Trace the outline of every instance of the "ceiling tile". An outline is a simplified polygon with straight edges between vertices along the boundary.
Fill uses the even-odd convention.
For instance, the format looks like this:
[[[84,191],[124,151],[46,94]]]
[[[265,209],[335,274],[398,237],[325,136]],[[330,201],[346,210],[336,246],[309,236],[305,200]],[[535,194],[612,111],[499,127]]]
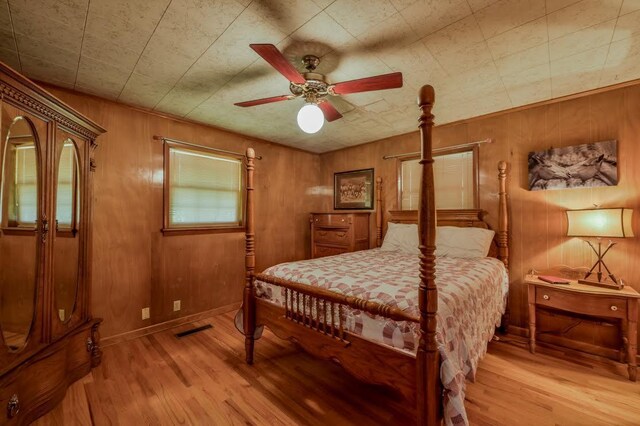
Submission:
[[[544,100],[551,98],[551,87],[550,68],[548,63],[544,63],[521,71],[517,73],[504,76],[502,80],[509,96],[512,102],[513,106],[520,106]]]
[[[149,0],[132,2],[128,0],[91,0],[86,28],[86,38],[98,39],[117,47],[140,54],[149,40],[167,7],[171,0]],[[126,59],[130,61],[128,53]]]
[[[129,45],[120,45],[104,39],[95,37],[91,34],[85,32],[82,47],[81,56],[113,65],[121,69],[132,72],[140,56],[141,50],[132,50],[127,47]]]
[[[20,56],[20,60],[23,72],[27,74],[30,78],[64,86],[65,87],[73,87],[75,81],[77,69],[77,63],[70,68],[56,64],[49,63],[39,58],[21,54]]]
[[[0,48],[16,51],[16,42],[13,33],[9,28],[9,30],[3,29],[5,28],[0,27]]]
[[[10,17],[9,6],[7,0],[0,0],[0,27],[8,31],[12,31],[11,16]]]
[[[598,86],[600,74],[605,62],[609,48],[609,46],[604,46],[551,62],[552,92],[553,97],[563,96],[574,93],[578,93]]]
[[[80,53],[83,31],[83,24],[76,26],[72,26],[37,15],[17,14],[12,12],[12,18],[15,34],[18,39],[22,36],[26,36],[38,41],[36,48],[46,53],[47,48],[52,46],[73,52]]]
[[[552,61],[601,46],[608,45],[611,41],[616,23],[615,19],[602,23],[550,41],[549,46],[550,57]]]
[[[634,37],[640,35],[640,10],[635,12],[619,17],[617,21],[613,38],[613,41],[617,41],[622,40],[626,38]]]
[[[474,12],[476,12],[492,4],[497,2],[499,0],[468,0],[468,2],[471,8]]]
[[[418,88],[427,83],[431,83],[434,79],[444,75],[444,71],[423,42],[424,41],[420,40],[408,46],[404,49],[384,52],[377,56],[394,71],[398,71],[403,73],[404,82]]]
[[[83,56],[80,61],[76,82],[76,87],[84,91],[106,97],[110,99],[116,99],[124,87],[130,75],[130,73],[110,65]]]
[[[310,20],[322,10],[311,0],[270,0],[268,1],[254,1],[249,5],[248,10],[264,18],[265,21],[272,22],[276,28],[286,34],[290,34]]]
[[[14,69],[18,71],[21,71],[20,63],[17,52],[15,50],[7,49],[0,47],[0,60]]]
[[[66,0],[62,1],[58,0],[9,0],[9,5],[11,12],[12,20],[24,23],[31,21],[34,26],[39,22],[41,18],[45,18],[50,21],[54,21],[66,27],[77,28],[81,31],[84,26],[89,0]]]
[[[291,59],[300,60],[300,55],[311,54],[321,57],[332,50],[336,50],[348,43],[353,43],[354,37],[331,17],[325,12],[320,12],[291,35],[291,38],[301,44],[300,49],[295,49],[295,58],[290,57],[293,55],[286,55]],[[298,50],[302,49],[305,53]]]
[[[154,80],[150,77],[135,73],[132,73],[128,80],[118,99],[119,101],[148,108],[152,108],[173,88],[173,83],[158,81]]]
[[[424,38],[424,41],[430,51],[434,53],[455,50],[461,47],[475,45],[480,42],[484,42],[484,37],[473,15],[461,20]]]
[[[549,38],[552,40],[594,25],[616,18],[622,4],[622,0],[584,0],[552,13],[548,15]]]
[[[485,41],[448,50],[436,52],[433,55],[445,71],[450,75],[458,75],[484,66],[488,64],[493,65],[493,60]]]
[[[485,37],[490,38],[526,23],[541,17],[545,15],[545,0],[501,0],[479,11],[475,15]]]
[[[605,65],[602,72],[600,83],[601,87],[632,80],[640,78],[640,34],[634,37],[621,40],[611,44]]]
[[[487,39],[488,46],[494,58],[499,58],[537,46],[548,41],[547,23],[546,16],[520,26],[505,32],[497,36]]]
[[[416,2],[409,7],[401,11],[401,13],[407,22],[419,37],[423,37],[442,29],[455,22],[470,15],[472,12],[466,0],[449,0],[445,1],[439,0],[421,0]]]
[[[337,0],[324,10],[345,29],[355,36],[359,35],[382,22],[396,13],[396,10],[389,0]]]
[[[189,65],[195,61],[224,31],[240,14],[243,10],[242,6],[232,0],[205,1],[191,0],[173,0],[167,9],[145,49],[143,55],[150,61],[160,63],[169,54],[175,57],[181,56],[185,59],[181,64],[190,61]]]
[[[449,77],[440,87],[445,91],[455,90],[456,88],[460,88],[464,96],[468,98],[473,98],[488,94],[494,93],[504,89],[503,85],[495,65],[492,61],[468,71],[454,74]]]
[[[368,52],[376,54],[382,51],[396,51],[418,40],[419,37],[410,28],[401,14],[397,13],[384,21],[375,27],[363,33],[357,37],[363,48]]]
[[[549,64],[549,48],[547,44],[542,44],[535,47],[507,56],[495,61],[497,67],[501,76],[503,76],[522,72],[529,68],[544,64]]]
[[[38,39],[33,38],[20,34],[16,36],[18,49],[21,55],[27,55],[32,57],[36,57],[47,63],[55,64],[70,69],[75,69],[77,68],[80,55],[80,50],[71,51],[54,45],[43,46]]]
[[[581,0],[546,0],[546,13],[548,14],[571,5],[579,2]]]
[[[635,11],[640,10],[640,0],[623,0],[623,4],[620,13],[621,16]]]

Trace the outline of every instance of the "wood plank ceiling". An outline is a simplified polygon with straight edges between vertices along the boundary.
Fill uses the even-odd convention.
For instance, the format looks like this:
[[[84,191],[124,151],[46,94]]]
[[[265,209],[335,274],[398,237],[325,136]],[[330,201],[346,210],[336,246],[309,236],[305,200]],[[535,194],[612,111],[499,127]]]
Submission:
[[[314,152],[325,152],[415,130],[416,123],[415,97],[418,87],[428,82],[437,89],[436,122],[440,124],[640,78],[640,0],[631,0],[275,0],[0,0],[0,60],[33,78],[137,106],[153,109]],[[294,122],[302,99],[243,109],[233,106],[234,102],[288,93],[288,82],[248,47],[250,43],[274,43],[298,67],[304,54],[315,54],[323,59],[317,71],[327,74],[330,83],[396,71],[404,73],[404,88],[332,98],[344,118],[328,124],[316,135],[305,135]]]

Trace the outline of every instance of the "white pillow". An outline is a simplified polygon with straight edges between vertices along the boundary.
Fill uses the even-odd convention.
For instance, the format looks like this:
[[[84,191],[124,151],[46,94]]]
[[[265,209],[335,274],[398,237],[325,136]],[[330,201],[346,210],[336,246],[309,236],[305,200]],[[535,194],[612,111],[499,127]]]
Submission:
[[[465,258],[482,258],[487,256],[491,246],[495,233],[493,230],[471,227],[441,226],[437,227],[436,240],[436,256],[443,256]]]
[[[389,222],[387,232],[380,250],[385,251],[397,251],[409,254],[420,254],[419,249],[418,226],[415,224],[401,224]]]

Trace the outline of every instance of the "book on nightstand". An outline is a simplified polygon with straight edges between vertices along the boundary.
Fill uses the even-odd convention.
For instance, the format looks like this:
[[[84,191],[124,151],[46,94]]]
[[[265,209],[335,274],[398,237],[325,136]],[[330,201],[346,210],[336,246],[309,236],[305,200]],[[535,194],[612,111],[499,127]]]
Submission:
[[[570,284],[571,281],[564,278],[554,276],[546,275],[538,275],[538,279],[553,284],[562,284],[566,285]]]

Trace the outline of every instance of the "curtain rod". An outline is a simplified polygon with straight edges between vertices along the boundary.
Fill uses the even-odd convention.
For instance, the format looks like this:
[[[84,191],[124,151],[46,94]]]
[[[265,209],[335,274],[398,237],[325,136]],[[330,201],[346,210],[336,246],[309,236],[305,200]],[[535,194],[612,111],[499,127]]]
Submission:
[[[175,139],[155,135],[153,138],[155,140],[177,143],[185,145],[204,149],[212,151],[224,153],[242,157],[246,157],[245,153],[240,153],[232,151],[196,144]],[[262,156],[256,156],[255,158],[258,160],[262,160]]]
[[[434,153],[456,149],[470,147],[487,143],[492,143],[492,138],[486,138],[488,139],[461,144],[433,149],[432,152]],[[422,153],[418,151],[418,152],[405,153],[401,154],[388,155],[382,156],[383,160],[412,156],[420,155]]]

